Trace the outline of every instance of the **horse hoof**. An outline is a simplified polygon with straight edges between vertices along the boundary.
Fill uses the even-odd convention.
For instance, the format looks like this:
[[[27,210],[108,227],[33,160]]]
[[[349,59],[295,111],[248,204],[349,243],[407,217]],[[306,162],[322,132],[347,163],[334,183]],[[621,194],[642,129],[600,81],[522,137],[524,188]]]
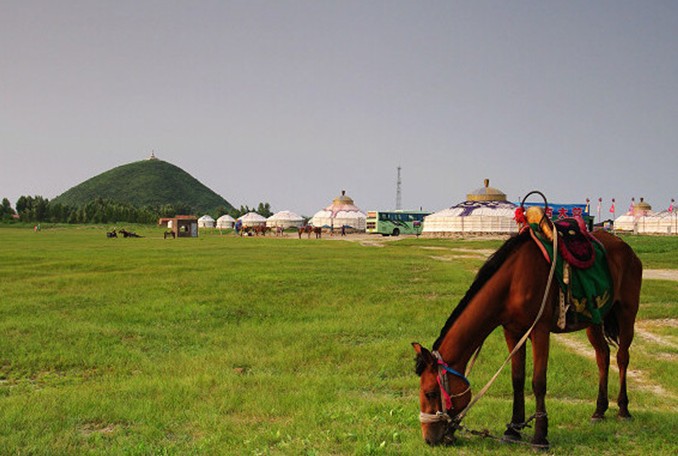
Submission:
[[[604,415],[594,414],[591,418],[591,422],[594,423],[596,423],[604,421],[605,417]]]
[[[633,418],[630,414],[626,413],[627,414],[618,414],[617,419],[620,420],[625,421],[629,421],[633,420]]]
[[[522,437],[520,433],[516,431],[510,430],[506,430],[508,431],[505,431],[501,439],[502,442],[512,443],[513,442],[521,441]]]
[[[550,449],[550,445],[547,439],[535,439],[531,441],[531,446],[535,449],[542,451],[547,451]]]

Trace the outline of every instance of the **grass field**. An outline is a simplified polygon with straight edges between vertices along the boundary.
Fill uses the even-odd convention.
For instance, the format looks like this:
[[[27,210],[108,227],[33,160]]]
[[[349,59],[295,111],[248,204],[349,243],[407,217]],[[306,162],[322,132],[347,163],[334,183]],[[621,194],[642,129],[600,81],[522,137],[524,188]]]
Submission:
[[[422,441],[418,420],[418,379],[414,373],[412,340],[431,346],[447,317],[469,285],[488,251],[496,249],[502,241],[405,239],[376,246],[335,240],[251,238],[207,234],[195,239],[162,240],[162,231],[149,227],[134,227],[143,239],[106,239],[103,227],[51,227],[38,232],[17,227],[0,227],[0,453],[22,455],[96,454],[145,455],[151,454],[322,455],[383,454],[534,454],[534,450],[463,434],[454,448],[430,448]],[[588,420],[595,407],[597,369],[584,333],[552,336],[547,402],[552,450],[543,454],[652,455],[677,454],[678,406],[678,281],[645,280],[643,286],[637,336],[631,349],[630,408],[634,421],[617,422],[614,401],[605,422],[593,424]],[[465,426],[502,434],[511,412],[510,373],[507,369],[465,420]],[[678,238],[626,237],[649,269],[678,269]],[[500,331],[492,333],[470,378],[476,391],[490,378],[507,353]],[[617,374],[611,371],[610,396],[617,397]],[[528,390],[528,416],[535,404]]]

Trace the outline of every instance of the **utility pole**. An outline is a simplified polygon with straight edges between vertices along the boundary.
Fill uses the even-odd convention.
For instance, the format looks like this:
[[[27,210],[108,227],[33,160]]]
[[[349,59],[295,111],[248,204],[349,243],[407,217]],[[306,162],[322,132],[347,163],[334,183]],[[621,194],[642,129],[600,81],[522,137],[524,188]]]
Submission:
[[[402,210],[401,185],[401,168],[399,165],[397,168],[397,178],[396,199],[396,204],[395,209],[398,210]]]

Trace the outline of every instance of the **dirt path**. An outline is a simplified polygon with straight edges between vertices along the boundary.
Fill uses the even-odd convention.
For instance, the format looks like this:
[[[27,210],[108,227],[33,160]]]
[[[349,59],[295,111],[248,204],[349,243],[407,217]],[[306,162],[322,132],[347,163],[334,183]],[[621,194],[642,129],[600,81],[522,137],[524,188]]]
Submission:
[[[660,269],[648,269],[643,271],[643,279],[656,279],[663,280],[678,281],[678,270]]]

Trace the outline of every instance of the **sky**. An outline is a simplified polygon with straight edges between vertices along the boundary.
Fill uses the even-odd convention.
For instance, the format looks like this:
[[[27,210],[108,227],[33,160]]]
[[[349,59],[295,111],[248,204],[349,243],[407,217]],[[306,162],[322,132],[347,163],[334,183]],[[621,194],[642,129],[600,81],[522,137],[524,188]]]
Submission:
[[[401,167],[402,209],[441,210],[461,202],[487,178],[513,202],[538,189],[552,202],[575,203],[602,198],[605,212],[615,197],[618,212],[642,196],[657,210],[664,210],[678,194],[678,1],[664,1],[459,1],[247,0],[237,1],[113,0],[0,0],[0,197],[15,203],[20,195],[39,195],[51,199],[89,178],[120,165],[156,156],[182,168],[237,207],[269,201],[274,211],[291,210],[310,217],[345,190],[363,211],[396,207],[397,167]]]

